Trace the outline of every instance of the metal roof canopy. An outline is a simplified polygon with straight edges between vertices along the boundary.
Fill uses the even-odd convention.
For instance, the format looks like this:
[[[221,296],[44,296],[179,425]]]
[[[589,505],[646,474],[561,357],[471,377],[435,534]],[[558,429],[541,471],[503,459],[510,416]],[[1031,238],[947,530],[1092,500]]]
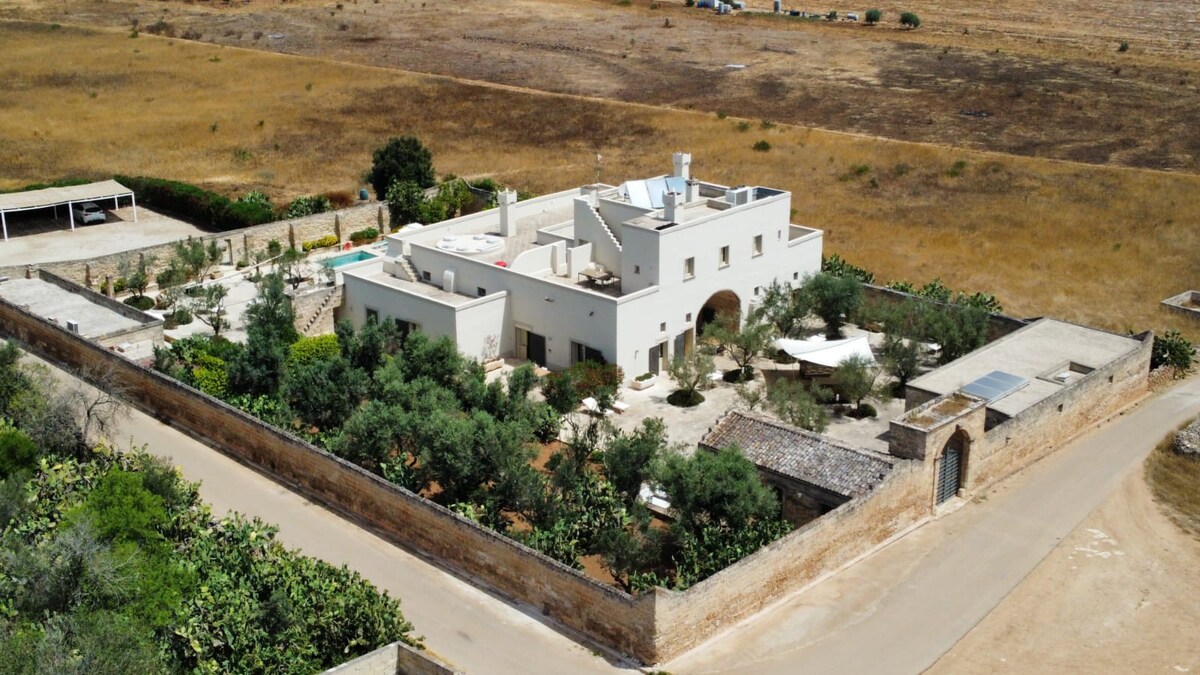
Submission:
[[[985,399],[989,404],[1025,387],[1030,383],[1027,379],[1012,374],[997,370],[989,373],[961,387],[960,391]]]
[[[108,199],[112,199],[117,209],[119,198],[129,196],[134,210],[134,222],[137,222],[136,198],[133,191],[114,180],[107,180],[98,182],[80,185],[47,188],[16,193],[0,194],[0,224],[3,228],[4,240],[8,239],[6,213],[47,208],[55,208],[57,218],[57,206],[67,205],[71,228],[75,229],[73,210],[69,207],[76,203]]]

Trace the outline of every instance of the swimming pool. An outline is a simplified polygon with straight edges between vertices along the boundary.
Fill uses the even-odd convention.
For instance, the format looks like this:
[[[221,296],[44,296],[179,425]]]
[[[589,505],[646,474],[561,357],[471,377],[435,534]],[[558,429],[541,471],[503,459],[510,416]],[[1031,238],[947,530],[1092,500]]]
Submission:
[[[366,251],[356,251],[356,252],[340,255],[326,260],[325,263],[334,268],[366,260],[373,259],[378,257]]]

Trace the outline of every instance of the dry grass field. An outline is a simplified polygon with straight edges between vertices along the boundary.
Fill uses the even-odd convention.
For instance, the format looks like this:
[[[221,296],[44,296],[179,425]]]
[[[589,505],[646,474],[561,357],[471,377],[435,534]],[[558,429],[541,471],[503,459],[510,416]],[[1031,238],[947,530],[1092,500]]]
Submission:
[[[908,140],[1034,156],[1152,168],[1200,171],[1200,134],[1193,120],[1200,105],[1200,11],[1192,0],[1057,2],[912,0],[903,4],[884,3],[885,23],[871,28],[860,23],[809,21],[752,13],[723,17],[683,6],[680,0],[634,0],[628,8],[607,0],[299,0],[234,3],[145,0],[0,0],[0,16],[27,17],[72,24],[146,27],[163,18],[181,35],[188,31],[206,41],[578,95],[704,111]],[[895,23],[902,7],[920,13],[924,23],[918,31],[903,30]],[[812,6],[789,0],[784,7],[813,11],[866,9],[827,3]],[[1116,52],[1121,40],[1131,43],[1128,52]],[[771,0],[751,0],[751,6],[768,7]]]
[[[230,193],[263,188],[280,199],[300,193],[354,187],[369,164],[371,150],[393,134],[416,133],[434,149],[438,170],[466,175],[493,174],[500,179],[541,193],[591,181],[595,151],[605,155],[604,181],[664,173],[672,150],[691,150],[698,174],[716,181],[780,186],[794,191],[795,220],[827,231],[827,248],[875,271],[882,280],[903,278],[919,282],[938,276],[956,288],[994,291],[1017,316],[1051,315],[1119,330],[1176,327],[1195,337],[1200,331],[1158,308],[1158,300],[1197,284],[1200,273],[1200,177],[1024,158],[857,136],[695,113],[602,102],[156,37],[101,30],[0,22],[0,39],[7,52],[0,73],[9,90],[0,100],[0,182],[3,188],[70,175],[140,173],[200,182]],[[772,144],[769,153],[750,149],[760,139]]]

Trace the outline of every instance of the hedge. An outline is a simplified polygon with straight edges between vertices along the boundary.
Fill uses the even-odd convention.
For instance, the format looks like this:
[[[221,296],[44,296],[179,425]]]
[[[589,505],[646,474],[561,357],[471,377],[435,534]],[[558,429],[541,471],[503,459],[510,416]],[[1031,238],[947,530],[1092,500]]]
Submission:
[[[269,206],[253,202],[234,202],[223,196],[183,182],[142,176],[126,176],[118,175],[113,178],[135,192],[137,198],[141,203],[167,212],[198,225],[210,227],[219,231],[238,229],[273,221],[276,217]]]
[[[315,249],[324,248],[337,245],[340,243],[338,237],[335,235],[327,235],[317,239],[302,242],[302,249],[305,253]]]

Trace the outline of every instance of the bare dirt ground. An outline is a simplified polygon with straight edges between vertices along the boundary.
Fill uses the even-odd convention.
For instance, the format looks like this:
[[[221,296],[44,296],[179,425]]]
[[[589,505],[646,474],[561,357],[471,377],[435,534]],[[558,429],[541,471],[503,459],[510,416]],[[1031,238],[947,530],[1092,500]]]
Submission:
[[[559,92],[714,112],[894,138],[1086,162],[1193,171],[1200,170],[1200,134],[1193,122],[1200,105],[1200,12],[1191,0],[1134,3],[1117,0],[995,3],[978,0],[955,3],[916,0],[903,5],[923,17],[921,30],[903,30],[895,23],[901,7],[884,4],[884,24],[870,28],[861,23],[809,21],[757,13],[721,17],[674,2],[638,1],[626,8],[605,0],[427,0],[250,2],[245,4],[159,2],[152,0],[66,0],[62,3],[0,0],[0,15],[98,25],[147,27],[163,18],[179,36],[188,31],[205,41]],[[785,8],[827,11],[787,2]],[[1122,40],[1131,43],[1128,52],[1116,52]],[[767,8],[771,2],[754,0],[750,5]]]
[[[1141,471],[1133,472],[1107,501],[1076,528],[1003,602],[930,669],[929,673],[1040,673],[1195,672],[1200,669],[1200,642],[1195,639],[1195,627],[1200,625],[1200,542],[1181,531],[1154,501]]]

